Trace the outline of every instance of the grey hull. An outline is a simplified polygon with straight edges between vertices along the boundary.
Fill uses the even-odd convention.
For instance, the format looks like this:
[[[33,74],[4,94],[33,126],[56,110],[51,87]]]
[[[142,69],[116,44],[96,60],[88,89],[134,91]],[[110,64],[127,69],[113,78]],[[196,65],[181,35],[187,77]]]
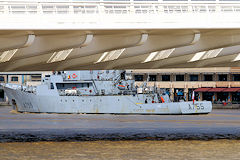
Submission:
[[[102,96],[53,96],[45,95],[47,96],[40,95],[36,95],[32,93],[24,92],[23,91],[5,87],[5,91],[8,97],[10,102],[17,111],[21,112],[25,112],[48,113],[84,113],[95,114],[99,113],[101,114],[105,113],[114,114],[198,114],[207,113],[211,112],[212,108],[211,102],[205,101],[198,101],[193,104],[193,102],[181,102],[159,103],[153,103],[149,101],[148,103],[138,103],[138,98],[141,99],[142,94],[135,95],[124,95]]]

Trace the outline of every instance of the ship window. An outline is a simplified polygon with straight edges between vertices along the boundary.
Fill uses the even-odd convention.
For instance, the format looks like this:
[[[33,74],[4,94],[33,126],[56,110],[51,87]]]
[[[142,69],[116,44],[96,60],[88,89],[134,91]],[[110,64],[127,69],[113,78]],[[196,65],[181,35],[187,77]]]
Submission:
[[[12,77],[11,76],[11,81],[16,82],[18,81],[18,77],[14,77],[16,76]]]
[[[0,76],[0,80],[1,82],[5,81],[5,78],[2,76]]]
[[[50,89],[54,89],[54,86],[52,82],[50,85]]]

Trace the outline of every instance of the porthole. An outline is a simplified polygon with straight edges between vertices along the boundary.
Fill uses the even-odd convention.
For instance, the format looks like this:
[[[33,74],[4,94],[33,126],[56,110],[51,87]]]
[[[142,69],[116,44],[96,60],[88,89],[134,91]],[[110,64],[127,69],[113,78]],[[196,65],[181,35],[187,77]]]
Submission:
[[[67,102],[67,100],[64,101]]]
[[[81,101],[84,102],[84,100]]]
[[[118,101],[120,101],[119,98]]]

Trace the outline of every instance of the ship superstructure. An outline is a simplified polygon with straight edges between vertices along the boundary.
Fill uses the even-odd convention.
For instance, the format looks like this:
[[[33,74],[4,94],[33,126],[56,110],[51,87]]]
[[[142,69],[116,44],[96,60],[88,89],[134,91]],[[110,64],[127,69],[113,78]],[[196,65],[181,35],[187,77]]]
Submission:
[[[130,73],[126,73],[126,71],[114,70],[108,70],[102,71],[96,70],[98,71],[78,71],[56,72],[51,75],[46,75],[42,80],[42,84],[35,87],[31,86],[23,86],[6,84],[4,88],[7,96],[14,109],[21,112],[69,113],[100,113],[123,114],[191,114],[208,113],[212,111],[212,103],[207,101],[187,102],[171,102],[168,95],[156,87],[148,87],[146,83],[141,86],[135,86]]]

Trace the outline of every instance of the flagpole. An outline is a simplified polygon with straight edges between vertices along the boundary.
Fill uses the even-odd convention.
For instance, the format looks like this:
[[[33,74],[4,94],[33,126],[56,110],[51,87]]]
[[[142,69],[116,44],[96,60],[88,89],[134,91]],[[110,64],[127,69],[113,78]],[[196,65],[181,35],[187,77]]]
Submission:
[[[194,91],[193,90],[192,95],[193,105],[194,103],[194,99],[195,99],[194,95]]]

